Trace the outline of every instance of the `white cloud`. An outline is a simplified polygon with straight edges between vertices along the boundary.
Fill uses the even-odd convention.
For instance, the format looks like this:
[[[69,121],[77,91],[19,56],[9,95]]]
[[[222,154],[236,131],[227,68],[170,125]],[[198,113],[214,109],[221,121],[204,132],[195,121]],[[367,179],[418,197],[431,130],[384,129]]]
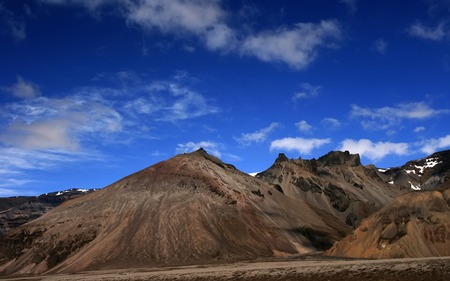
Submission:
[[[279,124],[274,122],[275,123],[272,123],[267,127],[259,130],[252,133],[245,133],[241,135],[242,136],[234,139],[240,144],[244,146],[248,146],[252,143],[259,143],[265,141],[270,133],[276,128],[280,125]]]
[[[342,123],[338,120],[334,118],[323,118],[321,122],[321,123],[323,127],[329,130],[335,130],[339,129],[342,125]]]
[[[344,151],[349,151],[352,153],[357,153],[373,161],[377,161],[389,155],[405,155],[409,154],[409,145],[406,143],[379,142],[374,143],[370,140],[366,139],[355,140],[351,139],[347,139],[343,141],[342,140],[341,145],[338,149]]]
[[[312,150],[320,147],[331,142],[331,139],[322,139],[312,138],[308,139],[299,137],[295,138],[288,137],[286,138],[279,139],[272,141],[270,147],[270,151],[277,150],[296,151],[302,154],[311,154]]]
[[[5,7],[3,3],[0,3],[0,30],[4,30],[4,32],[8,32],[12,37],[15,41],[20,41],[25,39],[26,37],[26,27],[24,19],[20,17],[18,17],[10,10]]]
[[[428,154],[431,154],[442,149],[450,147],[450,135],[448,135],[443,137],[435,139],[430,139],[426,140],[421,143],[417,145],[422,146],[421,151]]]
[[[23,99],[32,98],[39,96],[41,93],[38,85],[29,81],[24,80],[22,77],[18,76],[17,78],[17,82],[13,85],[10,87],[3,87],[2,89],[10,93],[19,98],[25,98]]]
[[[118,112],[94,96],[85,96],[75,95],[61,99],[41,97],[27,100],[17,103],[7,104],[4,108],[4,112],[5,116],[9,122],[5,127],[0,134],[0,143],[7,146],[17,147],[29,149],[62,149],[70,151],[78,150],[81,137],[94,135],[98,136],[107,133],[114,133],[120,131],[122,118]]]
[[[296,123],[295,124],[295,125],[298,129],[300,132],[305,133],[311,133],[311,131],[315,128],[307,122],[308,121],[302,120]]]
[[[448,34],[449,31],[447,29],[446,23],[442,22],[435,27],[432,27],[426,26],[421,23],[416,23],[410,26],[407,31],[411,36],[417,37],[423,39],[431,40],[436,41],[440,41],[445,38]]]
[[[431,118],[440,115],[449,113],[449,110],[432,108],[427,104],[423,102],[417,102],[413,103],[404,103],[400,104],[395,107],[370,108],[366,108],[356,105],[352,105],[351,117],[358,118],[362,118],[361,123],[364,128],[372,130],[381,129],[388,129],[396,125],[400,124],[402,120],[407,119],[419,120]]]
[[[290,29],[284,28],[262,32],[245,38],[241,50],[242,54],[255,56],[261,60],[267,62],[278,62],[285,63],[295,69],[305,69],[317,56],[318,48],[323,47],[329,47],[341,39],[341,29],[337,22],[329,20],[324,20],[317,24],[311,23],[297,23],[294,28]]]
[[[194,142],[188,142],[184,144],[178,144],[176,149],[176,153],[187,153],[195,151],[201,148],[205,149],[208,153],[213,155],[219,158],[221,158],[222,154],[220,151],[220,146],[218,143],[210,141],[201,141],[196,143]]]
[[[128,24],[137,26],[148,32],[158,31],[164,34],[173,34],[180,37],[196,37],[208,50],[232,53],[255,57],[263,61],[286,64],[295,69],[304,69],[317,57],[319,48],[336,46],[336,42],[341,39],[341,28],[337,22],[332,20],[324,20],[318,23],[298,23],[292,28],[283,27],[259,32],[231,27],[227,22],[231,16],[228,12],[221,7],[222,0],[174,0],[170,1],[162,0],[146,0],[136,1],[128,0],[118,1],[98,0],[94,1],[82,0],[40,0],[47,3],[56,4],[75,4],[82,5],[95,13],[99,13],[102,7],[108,5],[118,10]]]
[[[340,3],[342,3],[346,5],[348,9],[348,11],[352,14],[354,14],[357,10],[357,0],[340,0]]]
[[[381,54],[385,54],[388,46],[388,43],[382,38],[378,39],[377,39],[374,44],[375,50]]]
[[[295,93],[293,97],[294,102],[296,100],[307,98],[317,97],[318,96],[320,91],[323,88],[320,86],[314,86],[308,83],[302,83],[300,91]]]
[[[176,122],[215,113],[219,110],[210,104],[202,95],[182,85],[180,81],[167,81],[145,82],[141,81],[138,75],[131,77],[123,72],[116,74],[128,81],[119,89],[92,87],[74,89],[69,96],[58,98],[50,98],[42,96],[34,97],[0,105],[0,181],[25,180],[20,176],[23,170],[40,170],[48,168],[54,168],[63,163],[74,161],[85,161],[89,162],[102,160],[102,156],[96,152],[99,146],[109,143],[128,143],[138,138],[153,138],[150,134],[152,126],[158,123],[171,122]]]
[[[426,128],[422,126],[419,126],[417,127],[413,130],[415,133],[418,133],[423,131],[427,129]]]

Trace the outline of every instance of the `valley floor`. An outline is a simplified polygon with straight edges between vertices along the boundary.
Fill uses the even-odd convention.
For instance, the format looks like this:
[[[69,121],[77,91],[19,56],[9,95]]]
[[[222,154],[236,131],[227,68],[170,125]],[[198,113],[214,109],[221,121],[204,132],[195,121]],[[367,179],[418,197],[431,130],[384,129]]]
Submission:
[[[294,260],[245,262],[215,265],[208,265],[162,268],[150,268],[92,271],[73,274],[25,277],[9,278],[0,280],[29,281],[51,280],[66,281],[78,281],[85,280],[90,281],[103,280],[126,281],[136,281],[153,280],[157,281],[190,280],[201,281],[212,280],[216,281],[229,280],[250,280],[254,281],[275,280],[287,281],[302,280],[310,281],[323,280],[337,281],[370,280],[423,281],[450,281],[450,257],[409,259],[373,260],[356,260],[332,259],[314,256]]]

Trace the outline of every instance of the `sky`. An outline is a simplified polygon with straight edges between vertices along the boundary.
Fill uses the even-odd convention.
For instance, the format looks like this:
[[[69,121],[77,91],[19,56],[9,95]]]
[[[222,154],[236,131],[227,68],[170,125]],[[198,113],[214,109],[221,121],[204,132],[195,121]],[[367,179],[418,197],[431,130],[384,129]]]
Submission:
[[[345,150],[360,154],[363,164],[374,164],[378,167],[391,167],[450,148],[450,0],[379,1],[353,0],[252,1],[220,0],[0,0],[0,196],[35,195],[68,188],[102,188],[130,174],[181,153],[187,153],[202,147],[210,153],[248,173],[267,170],[281,152],[294,159],[317,158],[333,150]]]

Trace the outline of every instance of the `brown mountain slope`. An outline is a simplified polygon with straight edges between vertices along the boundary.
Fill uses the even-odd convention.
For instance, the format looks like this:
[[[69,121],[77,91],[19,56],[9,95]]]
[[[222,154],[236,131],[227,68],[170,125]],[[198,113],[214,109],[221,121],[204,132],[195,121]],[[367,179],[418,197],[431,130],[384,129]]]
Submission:
[[[287,196],[313,205],[337,217],[343,222],[354,227],[364,218],[378,210],[395,197],[404,192],[395,186],[388,183],[386,176],[382,174],[373,166],[361,166],[359,155],[347,152],[334,151],[316,160],[293,159],[289,160],[284,154],[280,154],[278,158],[270,168],[256,176],[270,183],[277,185]]]
[[[354,232],[335,244],[331,249],[327,251],[327,255],[363,258],[387,258],[412,257],[450,256],[450,189],[443,192],[435,191],[428,191],[412,192],[401,196],[370,217],[363,221]]]
[[[0,239],[0,270],[3,274],[55,272],[75,272],[88,269],[132,267],[200,263],[224,260],[237,260],[314,251],[340,238],[349,230],[334,217],[307,204],[290,198],[279,192],[271,185],[241,172],[200,150],[190,154],[180,155],[131,175],[101,190],[64,203],[43,216],[8,233]]]

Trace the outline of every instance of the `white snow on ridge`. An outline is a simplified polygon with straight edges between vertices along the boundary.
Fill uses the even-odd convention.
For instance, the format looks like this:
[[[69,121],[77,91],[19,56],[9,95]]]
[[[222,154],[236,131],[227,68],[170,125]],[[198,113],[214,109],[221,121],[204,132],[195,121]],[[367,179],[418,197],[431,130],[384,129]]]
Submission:
[[[418,165],[414,165],[415,168],[419,170],[418,171],[419,176],[420,176],[424,173],[425,169],[432,168],[441,163],[443,162],[441,160],[439,163],[438,158],[428,158],[424,160],[426,161],[425,162],[423,166]],[[416,174],[416,171],[414,170],[405,170],[408,174],[411,173]]]
[[[378,168],[378,171],[382,173],[387,172],[385,171],[390,170],[388,169]]]
[[[260,172],[255,172],[253,173],[247,173],[251,176],[254,177]]]
[[[416,190],[421,190],[420,186],[416,186],[414,185],[409,181],[407,182],[411,185],[411,189],[415,190],[418,191]]]

